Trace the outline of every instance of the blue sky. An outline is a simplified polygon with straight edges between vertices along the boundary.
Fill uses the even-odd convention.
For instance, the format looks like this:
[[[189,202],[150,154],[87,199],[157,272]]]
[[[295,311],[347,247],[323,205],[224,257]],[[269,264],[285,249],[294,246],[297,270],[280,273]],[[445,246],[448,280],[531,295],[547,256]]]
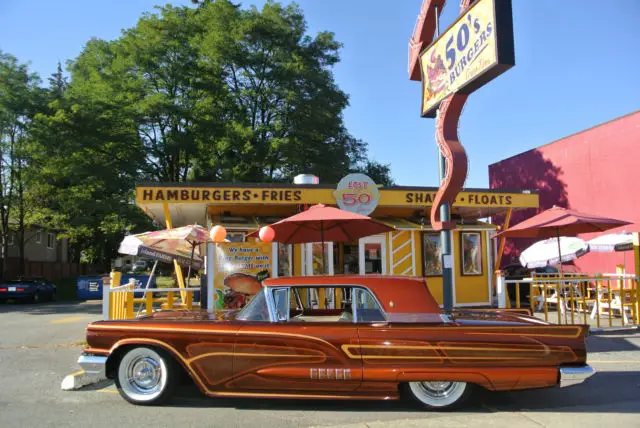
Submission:
[[[468,187],[488,187],[488,164],[640,109],[640,57],[638,53],[640,0],[597,1],[593,0],[513,0],[516,66],[470,96],[462,116],[459,134],[470,159]],[[350,106],[344,114],[350,133],[369,142],[371,156],[381,162],[390,163],[396,184],[436,186],[438,182],[437,158],[433,119],[420,118],[421,84],[407,79],[407,44],[420,8],[421,0],[297,0],[305,13],[311,34],[323,30],[333,31],[344,46],[335,74],[339,86],[350,95]],[[84,0],[0,0],[0,49],[32,63],[32,69],[45,77],[55,70],[56,62],[75,58],[90,37],[112,39],[119,36],[121,29],[133,26],[143,11],[152,11],[158,0],[120,0],[106,1]],[[451,24],[458,12],[459,0],[449,0],[441,21],[442,30]],[[264,4],[262,0],[244,1],[244,6]],[[171,4],[191,4],[183,0]]]

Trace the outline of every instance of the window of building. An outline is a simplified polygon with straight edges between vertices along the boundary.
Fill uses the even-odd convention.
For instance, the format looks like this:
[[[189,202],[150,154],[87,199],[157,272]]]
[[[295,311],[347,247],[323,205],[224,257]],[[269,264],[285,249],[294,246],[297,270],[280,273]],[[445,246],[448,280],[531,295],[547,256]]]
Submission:
[[[42,241],[41,236],[42,235],[41,231],[36,231],[35,237],[35,241],[37,244],[41,244]]]
[[[423,268],[424,276],[438,276],[442,275],[441,256],[441,242],[439,233],[422,233]]]
[[[278,243],[278,276],[281,277],[293,276],[293,256],[292,245],[288,245],[280,243]]]
[[[482,238],[480,232],[460,232],[461,250],[461,270],[462,275],[482,275]]]
[[[9,232],[8,237],[8,245],[12,246],[15,245],[15,236],[14,232]]]
[[[55,244],[55,234],[51,233],[48,233],[47,236],[47,248],[52,249],[54,248]]]
[[[245,242],[245,237],[246,233],[244,232],[228,232],[226,238],[229,242],[236,242],[240,243]]]

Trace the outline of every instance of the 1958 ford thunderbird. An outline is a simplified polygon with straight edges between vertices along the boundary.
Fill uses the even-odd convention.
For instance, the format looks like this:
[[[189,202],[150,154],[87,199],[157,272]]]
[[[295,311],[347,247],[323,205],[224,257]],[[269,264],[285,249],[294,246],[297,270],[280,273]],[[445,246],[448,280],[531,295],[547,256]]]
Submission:
[[[243,309],[222,314],[203,311],[161,311],[134,320],[94,322],[87,327],[87,343],[78,362],[86,372],[103,374],[114,380],[120,393],[127,401],[137,404],[158,404],[169,397],[180,378],[191,379],[203,393],[210,396],[327,399],[355,399],[390,400],[406,396],[428,409],[451,409],[459,406],[479,387],[495,391],[565,386],[580,383],[595,372],[586,363],[586,345],[587,325],[553,325],[534,318],[525,311],[465,310],[443,313],[422,278],[379,276],[333,276],[329,277],[294,277],[264,280],[262,289]]]

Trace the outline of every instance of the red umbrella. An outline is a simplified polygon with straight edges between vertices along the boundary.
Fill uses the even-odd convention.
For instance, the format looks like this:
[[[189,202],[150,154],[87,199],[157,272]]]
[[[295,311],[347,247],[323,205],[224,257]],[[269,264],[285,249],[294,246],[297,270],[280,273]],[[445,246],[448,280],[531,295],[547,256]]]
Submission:
[[[560,232],[564,235],[575,235],[583,233],[600,232],[619,227],[631,224],[630,222],[588,214],[555,206],[534,216],[496,235],[496,237],[525,238],[546,238],[559,236]]]
[[[362,237],[391,231],[396,229],[383,223],[366,216],[350,212],[333,207],[318,204],[311,207],[307,210],[279,221],[271,225],[275,233],[274,241],[286,244],[332,241],[337,242],[352,242]],[[258,236],[259,231],[254,231],[248,236]]]
[[[336,242],[352,242],[362,237],[395,230],[396,229],[366,216],[350,212],[333,207],[318,204],[311,207],[307,210],[272,224],[271,227],[275,233],[274,241],[286,244],[321,242],[329,241]],[[259,231],[255,231],[248,236],[258,236]],[[323,252],[323,265],[324,263],[324,250]]]
[[[632,223],[625,221],[593,215],[583,213],[556,206],[554,206],[496,235],[496,238],[500,237],[521,238],[545,238],[556,237],[558,241],[558,253],[561,261],[560,240],[560,235],[576,235],[582,233],[599,232],[627,225]],[[562,274],[562,263],[560,263],[560,271]]]

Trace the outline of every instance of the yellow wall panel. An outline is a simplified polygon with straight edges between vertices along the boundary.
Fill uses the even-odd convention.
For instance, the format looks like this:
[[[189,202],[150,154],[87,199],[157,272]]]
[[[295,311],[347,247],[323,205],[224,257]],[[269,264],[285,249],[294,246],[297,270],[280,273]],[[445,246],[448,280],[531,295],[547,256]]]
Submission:
[[[397,231],[392,233],[392,248],[390,260],[391,268],[389,273],[396,275],[407,275],[412,276],[417,273],[413,268],[412,244],[411,240],[413,231]]]
[[[480,231],[481,239],[481,249],[480,247],[481,257],[482,275],[462,275],[462,265],[461,240],[460,231],[455,230],[453,235],[454,253],[455,296],[455,304],[488,304],[489,300],[488,279],[489,270],[487,264],[486,244],[487,234],[485,231]]]

